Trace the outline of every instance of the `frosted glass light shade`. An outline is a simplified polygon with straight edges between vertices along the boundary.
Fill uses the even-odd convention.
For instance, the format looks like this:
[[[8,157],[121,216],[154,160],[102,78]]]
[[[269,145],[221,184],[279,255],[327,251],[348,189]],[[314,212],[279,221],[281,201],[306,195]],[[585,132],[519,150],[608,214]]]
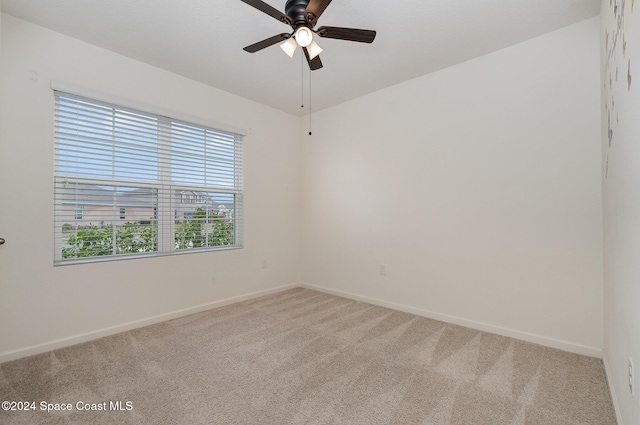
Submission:
[[[309,57],[311,60],[318,56],[323,50],[313,39],[312,41],[307,48],[308,54],[309,52]]]
[[[298,45],[302,47],[306,47],[310,45],[313,40],[313,33],[310,28],[304,26],[300,26],[295,32],[295,39]]]
[[[292,37],[283,42],[280,46],[285,53],[291,58],[293,58],[295,52],[298,45],[296,41],[293,37]]]

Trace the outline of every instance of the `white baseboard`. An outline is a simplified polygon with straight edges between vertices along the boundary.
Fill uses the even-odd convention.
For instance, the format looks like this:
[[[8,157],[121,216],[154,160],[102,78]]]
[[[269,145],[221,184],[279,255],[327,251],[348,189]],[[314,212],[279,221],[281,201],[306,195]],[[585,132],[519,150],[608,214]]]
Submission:
[[[597,358],[602,358],[602,350],[598,348],[586,346],[569,342],[498,326],[457,317],[413,307],[377,299],[306,283],[301,283],[300,286],[310,289],[364,302],[405,312],[436,320],[458,325],[513,338],[565,351]]]
[[[566,351],[598,358],[602,358],[602,350],[542,336],[474,321],[418,308],[377,299],[306,283],[286,285],[217,301],[171,312],[98,330],[72,336],[16,350],[0,353],[0,363],[65,347],[138,328],[189,315],[274,293],[298,287],[302,287],[401,311],[441,321],[514,338]],[[615,413],[619,416],[618,409]],[[614,397],[614,404],[617,408]]]
[[[0,353],[0,363],[6,362],[20,358],[42,353],[61,348],[93,340],[107,336],[130,330],[201,312],[235,303],[302,286],[297,284],[290,284],[282,286],[216,301],[163,314],[102,329],[72,336],[16,350]]]
[[[611,379],[612,373],[610,368],[609,361],[607,354],[604,352],[602,357],[608,386],[618,425],[624,425],[623,422],[621,413],[613,381]]]

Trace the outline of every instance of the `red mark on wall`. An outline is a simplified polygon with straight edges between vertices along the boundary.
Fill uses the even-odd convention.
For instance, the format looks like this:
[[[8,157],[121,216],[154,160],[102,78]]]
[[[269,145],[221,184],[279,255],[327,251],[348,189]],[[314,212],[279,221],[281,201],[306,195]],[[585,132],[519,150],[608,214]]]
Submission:
[[[628,86],[628,91],[630,91],[632,80],[631,72],[630,67],[630,59],[628,62],[628,72],[627,76]]]

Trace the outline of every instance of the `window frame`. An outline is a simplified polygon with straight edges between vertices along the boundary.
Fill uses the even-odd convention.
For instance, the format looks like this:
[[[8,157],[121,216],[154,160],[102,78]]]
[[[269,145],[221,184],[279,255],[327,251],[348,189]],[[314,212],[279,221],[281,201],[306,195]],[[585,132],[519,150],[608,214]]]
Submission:
[[[171,255],[179,255],[200,252],[239,249],[244,248],[244,198],[243,175],[244,162],[243,141],[245,132],[211,123],[204,123],[200,120],[165,111],[154,111],[120,100],[110,100],[106,96],[82,93],[52,84],[54,99],[54,116],[58,116],[58,97],[63,96],[119,110],[131,111],[146,116],[152,116],[158,119],[158,146],[162,143],[167,143],[167,139],[172,140],[172,136],[159,136],[162,131],[161,125],[185,125],[204,131],[205,137],[202,142],[207,144],[206,133],[223,134],[233,138],[233,169],[232,186],[208,185],[203,186],[178,183],[166,178],[167,163],[159,164],[163,161],[174,161],[177,154],[171,153],[168,157],[158,158],[157,181],[153,182],[130,181],[120,178],[96,178],[92,176],[68,176],[59,172],[58,161],[59,157],[58,126],[57,118],[54,124],[54,266],[74,264]],[[124,185],[157,189],[157,197],[153,210],[153,216],[148,221],[155,221],[157,234],[155,245],[157,251],[122,254],[114,252],[117,241],[113,240],[114,254],[79,257],[63,258],[63,222],[61,218],[63,207],[62,202],[56,193],[55,187],[61,180],[70,178],[78,184],[89,184],[111,186],[115,189]],[[176,195],[180,190],[193,194],[193,201],[204,200],[206,215],[203,230],[208,245],[179,249],[176,231],[178,224],[178,215]],[[233,243],[229,245],[209,245],[209,239],[206,223],[211,223],[213,219],[209,215],[210,206],[215,203],[213,195],[233,198],[233,214],[227,221],[232,221]],[[113,203],[114,238],[117,221],[125,222],[121,214],[124,207],[126,217],[129,212],[127,207]],[[86,207],[79,203],[74,206],[83,208],[83,219],[75,219],[80,222],[87,217]],[[170,141],[170,152],[175,141]],[[75,208],[73,218],[77,217]],[[115,137],[112,143],[117,144]]]
[[[80,204],[76,204],[74,208],[74,220],[83,220],[84,216],[84,205]]]

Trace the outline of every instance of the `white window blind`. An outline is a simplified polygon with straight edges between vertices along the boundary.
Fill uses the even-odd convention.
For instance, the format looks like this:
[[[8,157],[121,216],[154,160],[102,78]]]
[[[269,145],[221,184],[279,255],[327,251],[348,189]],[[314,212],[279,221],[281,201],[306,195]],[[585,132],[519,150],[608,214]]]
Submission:
[[[136,256],[166,254],[214,249],[237,248],[242,247],[242,135],[231,133],[54,90],[55,103],[54,186],[55,265]]]

